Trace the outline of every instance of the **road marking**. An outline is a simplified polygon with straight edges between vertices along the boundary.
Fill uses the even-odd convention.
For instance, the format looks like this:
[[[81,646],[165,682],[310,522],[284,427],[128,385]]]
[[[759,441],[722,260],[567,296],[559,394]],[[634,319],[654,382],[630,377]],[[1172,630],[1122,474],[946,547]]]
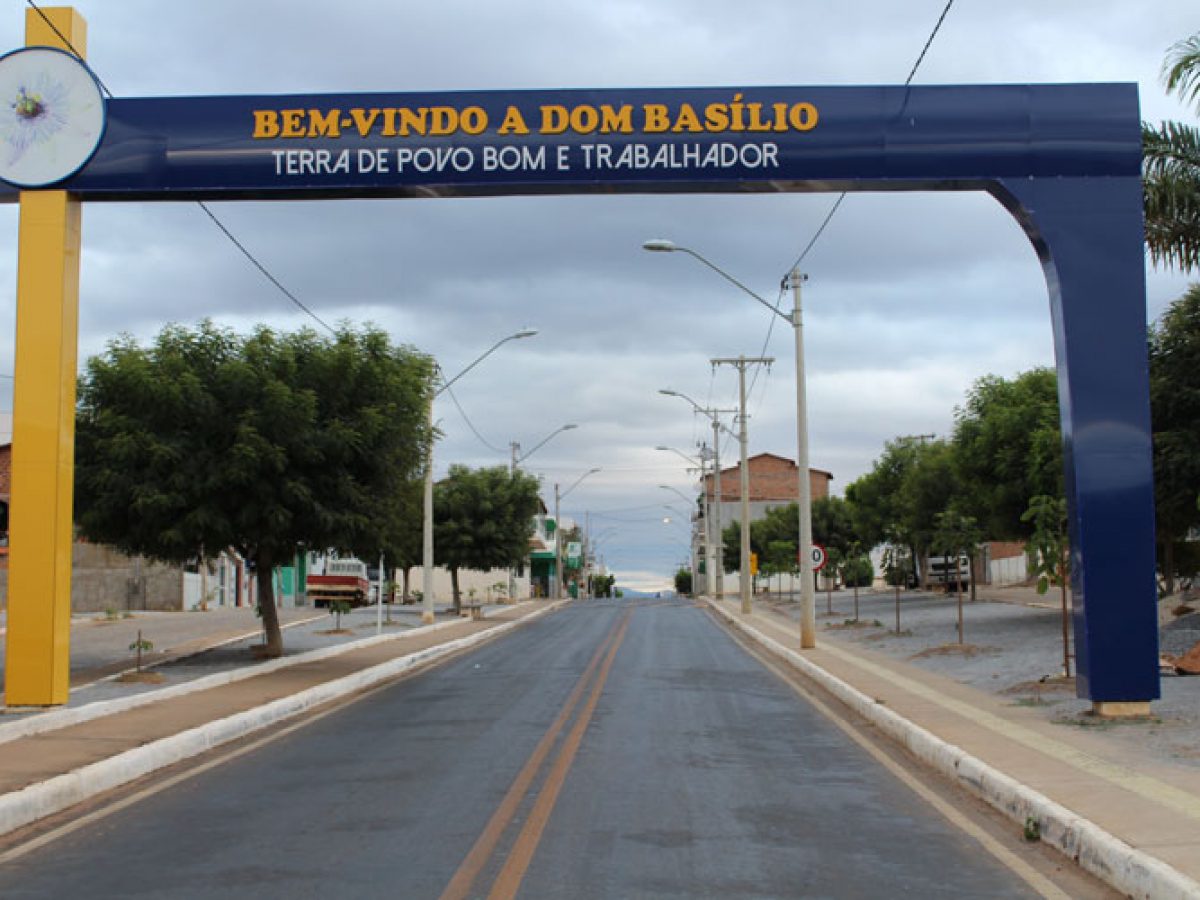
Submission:
[[[558,715],[549,727],[518,774],[493,815],[442,893],[441,900],[461,900],[468,896],[472,885],[491,857],[558,737],[574,710],[606,653],[618,643],[631,613],[627,611],[604,637]]]
[[[1055,739],[982,710],[968,703],[950,698],[935,689],[889,668],[869,662],[827,640],[822,646],[822,650],[889,682],[923,699],[936,704],[1018,743],[1190,817],[1200,820],[1200,798],[1152,777],[1104,760]],[[791,640],[797,636],[791,630],[770,621],[760,619],[765,625],[786,633]]]
[[[832,708],[807,689],[794,681],[772,660],[754,652],[755,648],[747,648],[752,655],[870,755],[894,776],[924,800],[953,825],[974,839],[1002,864],[1024,881],[1042,897],[1057,900],[1070,900],[1070,896],[926,786],[897,762],[875,746]]]
[[[629,617],[628,612],[620,622],[619,628],[603,664],[595,680],[590,696],[565,741],[544,783],[534,806],[489,894],[489,900],[510,900],[515,897],[535,852],[590,721],[627,628]]]

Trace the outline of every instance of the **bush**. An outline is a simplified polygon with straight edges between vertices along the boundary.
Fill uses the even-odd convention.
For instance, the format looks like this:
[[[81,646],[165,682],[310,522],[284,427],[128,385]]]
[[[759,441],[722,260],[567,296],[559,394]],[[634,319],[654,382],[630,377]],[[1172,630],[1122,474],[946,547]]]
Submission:
[[[692,593],[692,587],[693,579],[691,571],[685,568],[681,568],[675,573],[674,582],[676,593],[682,596],[690,596]]]
[[[840,569],[845,587],[871,587],[874,577],[874,570],[870,558],[863,556],[846,560]]]

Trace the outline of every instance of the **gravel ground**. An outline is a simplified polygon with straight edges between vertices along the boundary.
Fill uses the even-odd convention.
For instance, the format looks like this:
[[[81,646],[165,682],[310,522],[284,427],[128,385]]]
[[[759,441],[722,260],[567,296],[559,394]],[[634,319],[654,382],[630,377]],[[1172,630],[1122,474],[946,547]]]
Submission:
[[[1069,727],[1089,727],[1148,750],[1160,758],[1200,767],[1200,677],[1162,677],[1162,697],[1152,704],[1152,721],[1122,724],[1102,721],[1090,716],[1090,701],[1076,699],[1073,680],[1063,680],[1061,613],[1055,609],[1010,602],[964,599],[964,646],[957,644],[957,609],[954,595],[902,591],[900,605],[900,634],[895,633],[895,605],[892,591],[860,591],[859,624],[852,624],[853,593],[845,590],[833,592],[833,615],[828,614],[826,594],[821,591],[816,599],[818,629],[839,639],[877,651],[1039,711],[1047,720]],[[1200,615],[1195,613],[1169,621],[1161,631],[1162,651],[1181,654],[1200,640]],[[798,604],[780,599],[773,604],[780,614],[799,620]]]

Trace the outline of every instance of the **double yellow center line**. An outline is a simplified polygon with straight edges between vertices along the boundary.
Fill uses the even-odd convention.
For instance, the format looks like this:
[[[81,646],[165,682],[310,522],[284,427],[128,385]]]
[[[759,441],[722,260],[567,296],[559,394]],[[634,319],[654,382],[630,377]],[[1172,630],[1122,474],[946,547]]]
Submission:
[[[631,611],[627,611],[605,636],[556,718],[539,741],[491,818],[441,895],[442,900],[465,900],[482,871],[493,857],[500,842],[583,697],[587,695],[582,707],[558,749],[533,806],[488,894],[489,900],[506,900],[515,896],[536,850],[604,687],[614,659],[626,632]]]

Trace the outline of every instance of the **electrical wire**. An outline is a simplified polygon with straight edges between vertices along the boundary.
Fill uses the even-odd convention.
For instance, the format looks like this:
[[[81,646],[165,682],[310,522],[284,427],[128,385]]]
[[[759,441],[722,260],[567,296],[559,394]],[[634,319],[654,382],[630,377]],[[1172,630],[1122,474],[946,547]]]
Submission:
[[[497,447],[486,440],[476,428],[467,415],[458,400],[452,389],[448,385],[444,390],[450,397],[463,420],[474,435],[483,445],[493,452],[505,455],[508,451]]]
[[[812,250],[828,226],[847,196],[847,191],[841,191],[816,231],[793,263],[788,268],[784,278],[797,269]],[[926,41],[903,83],[905,88],[909,87],[945,20],[955,0],[947,0]],[[761,351],[757,354],[761,357],[765,355],[779,316],[771,317]],[[760,368],[756,369],[747,393],[751,397],[758,382]],[[773,309],[778,313],[786,290],[781,283],[780,291]],[[765,387],[758,400],[757,412],[765,401],[766,394]]]
[[[196,203],[220,230],[260,273],[290,301],[324,328],[336,337],[336,331],[304,304],[275,277],[233,234],[230,230],[211,210],[202,200]],[[79,61],[87,67],[85,59],[40,7],[32,0],[26,0],[27,3]],[[111,99],[115,96],[95,71],[88,67],[89,71],[95,79],[105,95]]]

